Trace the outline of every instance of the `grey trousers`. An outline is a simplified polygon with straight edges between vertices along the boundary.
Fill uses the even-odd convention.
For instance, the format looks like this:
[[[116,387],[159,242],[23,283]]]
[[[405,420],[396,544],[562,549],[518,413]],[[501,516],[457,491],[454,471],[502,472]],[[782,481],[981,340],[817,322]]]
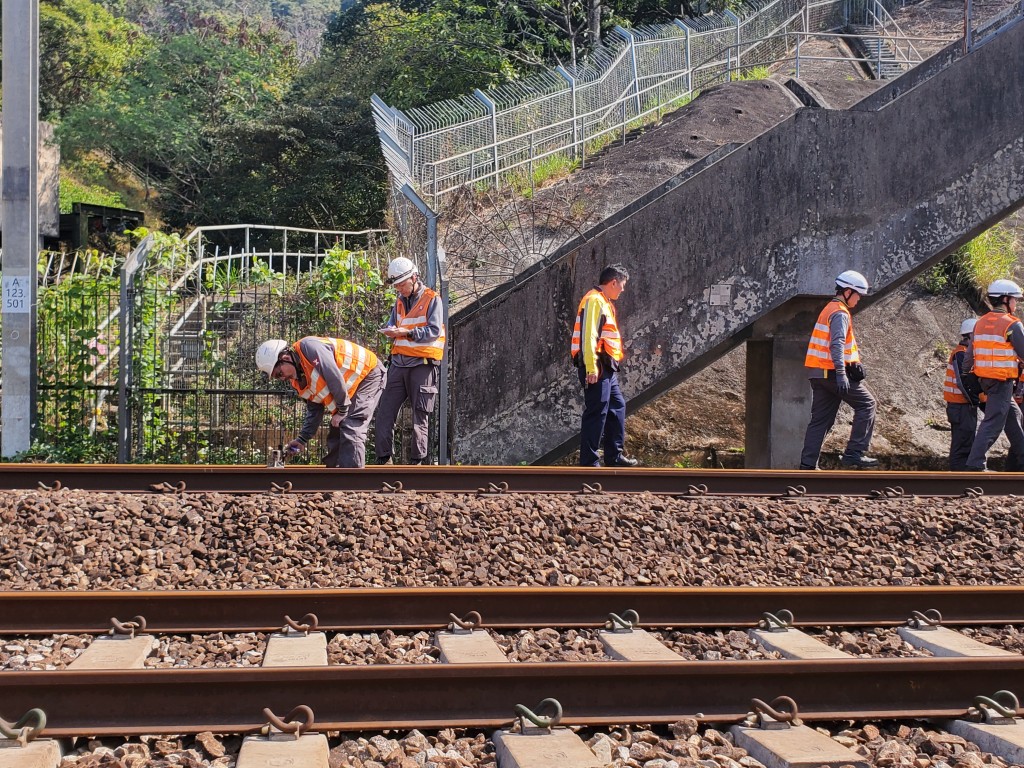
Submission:
[[[946,408],[947,418],[951,428],[951,438],[949,456],[949,470],[954,471],[967,471],[967,461],[974,443],[978,420],[977,415],[977,409],[970,403],[947,403]]]
[[[385,369],[379,363],[360,383],[350,403],[348,414],[338,427],[331,427],[328,433],[325,463],[326,467],[343,468],[360,468],[365,466],[366,448],[366,441],[371,419],[379,401],[384,387]]]
[[[1024,455],[1024,429],[1022,429],[1022,414],[1020,408],[1013,399],[1013,392],[1017,381],[1012,379],[1003,381],[981,378],[982,391],[987,395],[984,417],[978,430],[967,463],[967,470],[979,471],[985,469],[987,453],[1004,429],[1013,451],[1018,457]]]
[[[378,461],[392,456],[395,424],[400,409],[407,400],[412,403],[413,439],[410,459],[415,462],[425,460],[428,450],[428,419],[433,410],[438,390],[439,366],[432,363],[408,367],[390,366],[387,373],[387,380],[376,417],[375,446]]]
[[[823,440],[834,424],[840,406],[844,401],[854,409],[854,415],[850,438],[842,458],[856,459],[864,455],[868,448],[873,432],[876,408],[876,401],[863,382],[850,382],[849,392],[844,395],[839,395],[834,379],[809,379],[812,390],[812,404],[810,421],[805,434],[805,440],[801,456],[801,468],[816,468]]]

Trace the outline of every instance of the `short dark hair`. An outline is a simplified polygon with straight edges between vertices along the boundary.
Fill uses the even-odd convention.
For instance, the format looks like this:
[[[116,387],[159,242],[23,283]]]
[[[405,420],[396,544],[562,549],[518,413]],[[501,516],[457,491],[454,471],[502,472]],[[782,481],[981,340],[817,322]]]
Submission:
[[[629,274],[625,267],[621,264],[613,264],[605,267],[600,274],[599,285],[605,285],[616,279],[624,282],[629,280]]]

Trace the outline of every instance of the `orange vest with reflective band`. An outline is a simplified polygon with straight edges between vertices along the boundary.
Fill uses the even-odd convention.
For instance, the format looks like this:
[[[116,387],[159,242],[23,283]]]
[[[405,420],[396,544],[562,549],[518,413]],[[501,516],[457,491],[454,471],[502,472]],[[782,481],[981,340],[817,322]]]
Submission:
[[[835,299],[827,304],[820,313],[811,336],[804,363],[805,367],[831,370],[835,368],[830,351],[830,322],[833,315],[837,312],[842,312],[850,317],[850,310],[842,301]],[[852,316],[848,328],[844,346],[844,362],[848,364],[860,361],[859,351],[853,331]]]
[[[1018,359],[1012,344],[1007,338],[1008,329],[1019,320],[1012,314],[1000,312],[990,312],[979,319],[975,327],[973,341],[974,373],[980,378],[1000,380],[1018,379]]]
[[[591,298],[596,295],[601,306],[601,314],[604,319],[599,331],[599,336],[596,346],[596,351],[600,356],[602,352],[616,362],[621,361],[624,355],[620,333],[617,322],[614,306],[599,289],[592,289],[583,297],[578,308],[571,343],[571,356],[575,361],[581,350],[581,320],[585,307]]]
[[[378,358],[373,352],[346,340],[323,337],[315,337],[319,341],[334,347],[336,364],[342,373],[342,377],[349,399],[353,398],[359,385],[369,372],[378,366]],[[311,403],[323,405],[328,412],[333,413],[338,409],[334,398],[314,362],[309,360],[301,353],[301,342],[296,342],[292,348],[303,370],[307,386],[303,387],[296,381],[291,382],[299,397]]]
[[[966,404],[969,400],[959,387],[955,367],[955,358],[956,354],[966,351],[966,348],[961,342],[953,351],[950,355],[947,365],[943,390],[943,395],[946,402]]]
[[[440,361],[443,357],[446,340],[445,327],[442,323],[439,337],[432,342],[418,343],[406,338],[397,338],[393,340],[392,353]],[[411,328],[424,327],[428,324],[427,316],[430,304],[437,295],[432,289],[424,287],[422,294],[407,314],[404,303],[400,297],[396,304],[396,315],[399,327]]]

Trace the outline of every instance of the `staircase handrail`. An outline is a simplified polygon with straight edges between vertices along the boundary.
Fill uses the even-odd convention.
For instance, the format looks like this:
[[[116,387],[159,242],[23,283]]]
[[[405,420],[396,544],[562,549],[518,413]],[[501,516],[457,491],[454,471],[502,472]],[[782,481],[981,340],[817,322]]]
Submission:
[[[224,225],[206,225],[195,227],[180,242],[187,247],[197,242],[195,260],[191,261],[169,290],[174,291],[180,289],[193,274],[207,264],[258,256],[271,255],[275,253],[272,249],[265,252],[254,252],[248,248],[222,256],[217,252],[212,256],[206,256],[202,241],[204,233],[238,230],[246,230],[246,242],[249,230],[280,232],[284,234],[285,248],[280,252],[287,256],[287,234],[291,232],[313,234],[318,241],[320,236],[340,236],[343,241],[349,237],[368,236],[387,233],[388,229],[368,228],[357,230],[326,230],[310,228],[273,225],[240,223]]]
[[[899,40],[906,40],[908,47],[904,63],[911,65],[921,63],[924,58],[910,40],[906,36],[896,21],[882,3],[874,3],[873,8],[868,11],[870,15],[877,23],[878,28],[884,38],[893,42],[895,54],[899,55],[903,53],[899,45]],[[890,28],[896,30],[896,36],[890,32]],[[876,13],[875,9],[881,11],[881,15]]]

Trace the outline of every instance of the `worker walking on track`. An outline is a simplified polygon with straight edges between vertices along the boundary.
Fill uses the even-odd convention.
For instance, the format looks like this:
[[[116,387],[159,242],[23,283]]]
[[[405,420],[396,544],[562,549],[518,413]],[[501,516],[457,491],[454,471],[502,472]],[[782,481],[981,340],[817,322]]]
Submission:
[[[949,470],[954,471],[966,471],[967,463],[975,438],[978,421],[978,409],[981,403],[973,382],[965,383],[965,375],[969,372],[964,366],[964,357],[977,322],[974,317],[963,321],[960,328],[961,340],[949,355],[943,387],[943,396],[946,403],[946,412],[951,431],[949,458]]]
[[[376,418],[375,443],[377,464],[392,464],[395,421],[403,404],[408,401],[412,407],[413,436],[410,459],[410,464],[425,464],[428,452],[428,418],[433,411],[438,391],[440,365],[445,352],[446,338],[441,298],[420,281],[417,267],[409,258],[400,257],[391,261],[388,268],[388,280],[398,294],[387,325],[382,331],[393,343],[386,384]]]
[[[624,454],[626,404],[620,388],[617,375],[624,351],[613,302],[623,293],[630,275],[620,263],[603,268],[598,286],[588,292],[581,301],[576,316],[571,345],[571,356],[584,390],[585,405],[581,421],[580,466],[599,466],[598,448],[603,444],[605,465],[612,467],[635,467],[639,461]]]
[[[363,467],[365,463],[365,445],[370,421],[384,388],[385,370],[372,351],[347,340],[335,338],[307,336],[290,346],[283,339],[266,340],[256,351],[256,366],[272,379],[288,381],[301,399],[306,400],[306,413],[299,435],[286,446],[287,453],[294,454],[302,450],[322,425],[324,411],[331,414],[325,461],[327,467]]]
[[[842,467],[862,469],[878,467],[878,460],[865,455],[872,437],[876,408],[876,401],[863,382],[865,374],[853,329],[851,311],[870,290],[867,281],[861,273],[847,269],[836,278],[835,297],[824,307],[816,321],[807,350],[805,361],[812,391],[811,417],[806,431],[800,469],[816,470],[823,440],[834,424],[840,406],[844,401],[854,409],[854,415],[850,438],[840,462]]]
[[[968,471],[986,471],[986,458],[989,450],[1004,429],[1010,442],[1011,450],[1018,456],[1024,455],[1024,433],[1021,410],[1012,396],[1019,376],[1018,365],[1024,357],[1024,326],[1014,315],[1018,301],[1023,295],[1020,286],[1007,278],[990,283],[987,292],[993,310],[980,318],[975,326],[974,335],[964,357],[964,366],[979,378],[982,390],[986,397],[984,417],[976,435],[966,466]]]

